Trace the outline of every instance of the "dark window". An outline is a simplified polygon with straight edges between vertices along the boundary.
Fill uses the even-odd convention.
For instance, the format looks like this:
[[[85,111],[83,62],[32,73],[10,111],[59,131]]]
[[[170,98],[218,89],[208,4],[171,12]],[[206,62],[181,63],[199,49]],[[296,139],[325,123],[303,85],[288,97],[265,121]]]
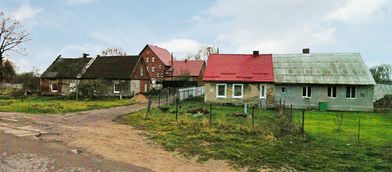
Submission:
[[[285,91],[285,87],[282,87],[281,90],[282,93],[286,92]]]
[[[335,87],[328,87],[328,97],[335,98],[336,98],[337,92],[337,88]]]
[[[356,96],[356,88],[354,87],[349,87],[349,85],[346,89],[346,98],[355,98]]]
[[[303,92],[302,96],[305,97],[309,97],[307,98],[311,97],[311,87],[310,86],[307,86],[303,87]]]
[[[226,85],[222,84],[218,84],[217,86],[218,92],[217,97],[226,97]]]

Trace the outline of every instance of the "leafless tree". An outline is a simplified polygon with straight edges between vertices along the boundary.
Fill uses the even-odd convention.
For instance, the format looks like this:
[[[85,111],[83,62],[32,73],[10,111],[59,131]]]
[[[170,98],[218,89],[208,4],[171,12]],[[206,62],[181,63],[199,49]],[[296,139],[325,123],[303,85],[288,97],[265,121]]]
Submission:
[[[102,51],[101,55],[104,56],[125,56],[126,54],[126,52],[121,48],[117,48],[113,47],[115,48],[108,48]]]
[[[219,53],[219,49],[216,47],[206,46],[204,46],[200,48],[197,53],[193,54],[188,54],[186,57],[186,59],[192,60],[190,59],[203,60],[207,60],[209,55],[212,54],[214,54]]]
[[[6,52],[11,51],[21,54],[25,54],[25,48],[20,47],[20,44],[30,40],[29,35],[26,31],[22,30],[22,24],[18,21],[17,20],[10,17],[5,16],[4,12],[0,12],[0,58],[1,64],[2,64]],[[3,71],[0,71],[0,78],[2,82],[3,80]]]

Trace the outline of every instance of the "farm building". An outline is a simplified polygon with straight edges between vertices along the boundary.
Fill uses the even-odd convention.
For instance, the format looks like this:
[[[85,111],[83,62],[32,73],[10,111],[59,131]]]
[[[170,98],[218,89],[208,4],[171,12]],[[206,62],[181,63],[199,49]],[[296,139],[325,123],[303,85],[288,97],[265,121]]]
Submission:
[[[139,56],[143,58],[149,76],[151,80],[151,83],[153,87],[160,87],[161,83],[164,79],[165,78],[165,74],[172,65],[173,61],[173,58],[171,54],[166,49],[153,45],[151,45],[147,44],[140,53]]]
[[[260,103],[264,106],[272,106],[274,102],[274,89],[273,82],[274,78],[272,62],[272,54],[259,54],[257,50],[252,54],[211,54],[208,59],[208,65],[207,65],[203,80],[205,83],[205,101],[212,103],[231,103],[236,104],[251,103],[258,104]]]
[[[75,91],[78,80],[80,80],[83,71],[85,70],[86,66],[93,61],[93,58],[87,56],[85,53],[82,58],[62,58],[59,55],[55,60],[40,77],[40,81],[41,93],[44,95],[67,95],[72,92]]]
[[[197,85],[203,85],[203,77],[206,65],[204,60],[186,60],[180,61],[178,60],[174,60],[172,66],[169,70],[165,76],[165,80],[184,81],[197,81]]]
[[[143,59],[139,56],[97,56],[97,57],[82,76],[82,80],[81,83],[91,81],[91,80],[98,81],[102,86],[100,90],[96,90],[98,95],[103,96],[132,96],[139,93],[143,93],[148,92],[149,88],[149,78]]]
[[[375,84],[374,96],[374,100],[376,100],[376,101],[381,99],[386,95],[392,95],[392,85],[384,84],[377,84],[376,86]]]
[[[304,54],[273,54],[274,77],[275,87],[275,102],[283,101],[287,104],[292,104],[293,108],[302,109],[311,108],[316,109],[321,108],[322,110],[355,111],[373,111],[373,98],[375,82],[363,60],[360,54],[352,53],[309,53],[309,49],[304,49]]]

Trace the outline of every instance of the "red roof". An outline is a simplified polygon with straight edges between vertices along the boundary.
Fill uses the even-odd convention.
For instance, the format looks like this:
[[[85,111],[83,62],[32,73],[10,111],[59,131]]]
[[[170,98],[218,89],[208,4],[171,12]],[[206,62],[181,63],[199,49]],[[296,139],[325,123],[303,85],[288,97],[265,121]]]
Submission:
[[[160,60],[167,66],[171,66],[171,55],[168,50],[165,49],[157,46],[148,44],[147,46],[151,49]]]
[[[189,76],[199,76],[204,64],[204,61],[202,60],[185,60],[183,61],[173,61],[173,67],[172,65],[173,69],[174,67],[173,76],[180,76],[184,74],[189,74]]]
[[[223,81],[246,82],[273,82],[274,78],[272,58],[272,54],[261,54],[257,56],[250,55],[246,54],[213,54],[209,56],[207,65],[203,80],[206,81]]]

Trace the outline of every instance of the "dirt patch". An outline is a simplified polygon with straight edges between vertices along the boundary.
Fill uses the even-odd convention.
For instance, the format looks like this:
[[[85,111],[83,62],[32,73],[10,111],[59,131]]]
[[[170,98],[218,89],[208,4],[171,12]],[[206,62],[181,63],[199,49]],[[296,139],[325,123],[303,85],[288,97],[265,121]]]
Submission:
[[[147,103],[148,102],[148,98],[144,95],[143,94],[139,94],[130,99],[136,101],[138,103]]]
[[[81,147],[94,154],[97,154],[113,160],[129,163],[151,169],[155,171],[204,171],[202,172],[211,171],[235,171],[223,161],[212,160],[202,163],[195,162],[195,159],[186,159],[180,155],[170,152],[165,151],[159,146],[147,139],[142,131],[134,129],[133,127],[127,125],[117,124],[107,121],[100,121],[86,126],[74,127],[69,127],[70,130],[76,130],[69,144],[75,147]]]

